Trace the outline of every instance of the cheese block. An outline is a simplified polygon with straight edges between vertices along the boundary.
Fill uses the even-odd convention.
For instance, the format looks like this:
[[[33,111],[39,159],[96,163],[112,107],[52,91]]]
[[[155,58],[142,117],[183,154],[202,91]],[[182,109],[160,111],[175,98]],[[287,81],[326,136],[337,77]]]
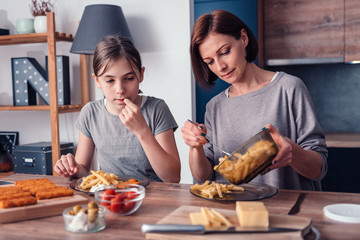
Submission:
[[[192,225],[201,225],[208,226],[209,224],[210,223],[206,220],[208,219],[203,218],[202,213],[200,212],[193,212],[189,213],[189,214]]]
[[[257,201],[237,201],[236,204],[236,211],[239,222],[241,227],[268,227],[269,225],[269,215],[267,210],[263,202]]]

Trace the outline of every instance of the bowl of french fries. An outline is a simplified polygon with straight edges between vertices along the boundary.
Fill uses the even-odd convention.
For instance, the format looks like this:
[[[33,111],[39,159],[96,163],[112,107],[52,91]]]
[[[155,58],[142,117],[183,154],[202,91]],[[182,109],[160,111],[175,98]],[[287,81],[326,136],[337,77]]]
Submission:
[[[95,199],[100,205],[105,207],[108,211],[114,214],[123,216],[132,214],[138,210],[145,196],[145,189],[142,185],[134,184],[123,183],[116,186],[116,188],[100,188],[95,191]]]
[[[115,185],[120,184],[121,182],[120,178],[116,175],[112,173],[108,173],[101,170],[96,171],[92,170],[90,170],[90,174],[87,176],[80,179],[76,187],[77,189],[78,190],[86,192],[95,192],[96,189],[100,187]]]
[[[108,173],[101,170],[95,171],[91,170],[89,175],[73,181],[70,185],[70,188],[93,195],[98,188],[113,188],[121,185],[122,184],[135,184],[145,186],[150,182],[144,178],[140,183],[140,180],[128,177],[122,177],[120,178],[116,175],[112,173]]]
[[[268,129],[265,129],[260,132],[251,138],[247,141],[231,154],[231,156],[229,157],[225,155],[224,157],[219,159],[219,164],[213,168],[222,175],[226,180],[235,185],[238,185],[243,183],[247,183],[250,181],[272,164],[272,160],[276,155],[278,153],[278,149]]]

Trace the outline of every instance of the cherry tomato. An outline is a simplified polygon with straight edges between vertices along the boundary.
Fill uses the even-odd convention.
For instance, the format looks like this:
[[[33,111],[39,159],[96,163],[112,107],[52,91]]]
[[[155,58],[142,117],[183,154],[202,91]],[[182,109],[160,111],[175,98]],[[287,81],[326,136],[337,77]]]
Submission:
[[[133,202],[126,201],[123,206],[123,212],[126,213],[130,211],[134,208],[135,203]]]
[[[134,191],[128,191],[130,192],[126,192],[126,198],[128,199],[132,199],[136,198],[139,194],[138,194]]]
[[[125,193],[118,193],[117,192],[116,197],[118,200],[118,201],[122,201],[123,200],[127,197]]]
[[[115,196],[116,194],[115,189],[111,188],[106,190],[102,193],[105,195],[110,195]]]
[[[100,198],[104,201],[106,202],[101,202],[101,205],[105,206],[109,206],[110,204],[111,203],[107,201],[109,201],[113,198],[114,198],[116,193],[114,189],[109,189],[105,190],[105,191],[101,193]]]
[[[118,202],[117,198],[112,198],[111,201],[111,211],[115,213],[117,213],[121,212],[122,208],[122,206],[123,204],[119,202]]]

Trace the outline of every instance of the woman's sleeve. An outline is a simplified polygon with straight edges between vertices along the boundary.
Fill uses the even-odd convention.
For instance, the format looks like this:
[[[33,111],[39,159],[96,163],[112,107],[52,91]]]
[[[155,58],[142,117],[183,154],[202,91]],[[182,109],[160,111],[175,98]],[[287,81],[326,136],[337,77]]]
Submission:
[[[325,140],[325,136],[323,131],[317,119],[315,110],[308,90],[303,82],[299,81],[294,96],[296,100],[293,105],[294,111],[296,114],[297,136],[296,143],[304,149],[308,150],[312,150],[318,153],[322,159],[323,163],[321,173],[319,177],[312,180],[319,181],[326,175],[327,171],[327,160],[328,152]]]

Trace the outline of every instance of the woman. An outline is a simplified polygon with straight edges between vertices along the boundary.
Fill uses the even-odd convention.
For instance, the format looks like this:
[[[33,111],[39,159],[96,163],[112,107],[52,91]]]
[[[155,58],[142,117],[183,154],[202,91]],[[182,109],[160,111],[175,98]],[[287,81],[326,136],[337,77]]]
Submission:
[[[88,103],[82,109],[76,123],[76,127],[80,130],[79,141],[75,157],[71,154],[61,156],[54,167],[54,170],[64,177],[75,176],[79,177],[86,176],[90,169],[95,148],[100,169],[106,172],[113,173],[120,177],[126,176],[139,179],[148,178],[152,181],[180,182],[180,160],[174,136],[174,131],[178,127],[168,107],[164,101],[158,98],[140,95],[139,84],[143,81],[145,69],[142,65],[139,53],[130,40],[116,36],[106,36],[97,46],[95,50],[93,64],[94,73],[92,75],[98,88],[102,90],[105,98],[100,100]]]
[[[277,156],[273,159],[272,164],[263,174],[256,177],[252,182],[271,185],[279,188],[288,189],[321,190],[320,180],[324,177],[327,171],[327,151],[323,132],[317,120],[311,99],[308,90],[300,79],[282,72],[273,72],[264,70],[253,64],[258,52],[257,41],[248,27],[237,16],[222,10],[216,10],[211,13],[200,16],[193,28],[191,43],[191,56],[192,66],[195,78],[199,86],[211,87],[218,78],[232,85],[209,101],[206,107],[205,124],[196,125],[186,122],[182,129],[183,138],[186,144],[190,146],[190,167],[194,178],[198,181],[210,180],[219,181],[226,181],[219,173],[213,171],[213,167],[219,163],[219,158],[224,157],[223,153],[206,141],[205,134],[216,144],[225,151],[230,152],[234,151],[243,143],[258,132],[265,126],[269,129],[279,149]]]

